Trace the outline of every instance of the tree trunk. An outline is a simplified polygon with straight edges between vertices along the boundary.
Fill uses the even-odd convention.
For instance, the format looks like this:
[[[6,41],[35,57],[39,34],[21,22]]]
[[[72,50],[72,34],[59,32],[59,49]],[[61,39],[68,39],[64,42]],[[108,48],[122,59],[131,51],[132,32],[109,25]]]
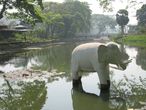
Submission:
[[[121,34],[123,38],[124,35],[124,25],[122,25],[121,28]]]
[[[3,4],[2,8],[0,12],[0,19],[3,18],[3,14],[7,8],[6,7],[8,0],[6,0],[2,2]]]

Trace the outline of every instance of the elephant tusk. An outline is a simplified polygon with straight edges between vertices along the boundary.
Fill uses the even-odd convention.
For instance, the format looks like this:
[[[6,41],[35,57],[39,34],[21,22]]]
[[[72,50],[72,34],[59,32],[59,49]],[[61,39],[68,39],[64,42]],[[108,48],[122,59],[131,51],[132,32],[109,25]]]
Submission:
[[[111,65],[108,66],[114,69],[121,70],[125,70],[123,69],[122,68],[119,64],[117,66]],[[127,65],[129,63],[133,60],[131,59],[124,61],[123,63]]]
[[[127,60],[122,63],[127,64],[133,61],[132,60],[132,59],[128,59],[130,60]]]
[[[120,66],[116,67],[112,65],[111,65],[108,67],[119,70],[123,70]]]

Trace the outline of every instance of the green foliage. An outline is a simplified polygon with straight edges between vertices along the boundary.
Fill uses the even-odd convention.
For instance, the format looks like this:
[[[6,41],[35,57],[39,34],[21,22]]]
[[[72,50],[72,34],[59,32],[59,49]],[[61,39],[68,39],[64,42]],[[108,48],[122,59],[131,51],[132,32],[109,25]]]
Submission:
[[[116,15],[116,19],[117,23],[121,26],[121,33],[123,36],[124,32],[124,26],[128,24],[129,20],[128,15],[128,11],[124,9],[120,9],[117,13]]]
[[[26,33],[22,35],[16,35],[16,40],[20,40],[25,41],[29,39],[30,40],[32,40],[32,42],[38,39],[33,37],[48,38],[53,38],[57,36],[69,37],[74,36],[78,33],[86,32],[90,31],[90,25],[91,11],[88,4],[85,2],[81,2],[74,0],[70,0],[63,3],[48,2],[44,2],[42,5],[42,0],[15,0],[17,1],[9,0],[11,1],[5,0],[6,2],[7,3],[1,2],[0,3],[0,4],[7,5],[9,5],[8,4],[12,6],[12,9],[17,9],[17,12],[10,14],[11,13],[6,13],[8,14],[10,18],[20,18],[24,23],[28,22],[34,24],[33,27],[34,28],[31,33],[31,35],[27,33],[26,35]],[[41,25],[38,25],[37,21],[43,21]],[[1,12],[2,16],[6,10],[9,8],[6,8],[2,14]]]
[[[45,35],[49,36],[53,36],[55,35],[67,37],[68,36],[72,36],[79,32],[85,32],[89,31],[90,27],[90,23],[91,11],[89,8],[88,4],[86,2],[72,1],[66,1],[68,2],[60,3],[56,3],[52,2],[46,3],[44,5],[44,16],[46,17],[45,21],[46,27],[46,32],[49,32]]]
[[[46,37],[51,36],[51,37],[56,35],[54,34],[57,33],[64,25],[64,23],[62,21],[63,18],[61,14],[57,13],[49,12],[44,14],[45,18],[44,23],[45,29],[45,33]]]
[[[128,35],[127,37],[123,37],[123,38],[116,40],[119,42],[120,42],[133,46],[146,47],[146,35]]]
[[[146,4],[145,4],[138,10],[137,10],[136,14],[138,22],[138,28],[140,32],[145,33],[146,33]]]
[[[21,19],[25,21],[26,20],[28,20],[30,22],[36,22],[36,20],[42,21],[41,13],[37,10],[43,9],[43,7],[42,0],[1,0],[0,3],[0,4],[2,7],[2,9],[0,11],[0,18],[2,18],[4,14],[8,14],[13,15],[13,17],[21,18]],[[12,10],[13,9],[17,10],[17,11],[11,14],[7,11],[8,9]]]
[[[19,42],[27,42],[31,43],[40,42],[45,42],[50,39],[42,38],[36,36],[34,35],[38,33],[30,32],[29,33],[17,34],[15,34],[15,36],[14,41]]]
[[[116,15],[116,19],[117,23],[121,26],[123,26],[127,25],[127,24],[129,21],[128,15],[128,11],[124,9],[122,9],[118,11]]]

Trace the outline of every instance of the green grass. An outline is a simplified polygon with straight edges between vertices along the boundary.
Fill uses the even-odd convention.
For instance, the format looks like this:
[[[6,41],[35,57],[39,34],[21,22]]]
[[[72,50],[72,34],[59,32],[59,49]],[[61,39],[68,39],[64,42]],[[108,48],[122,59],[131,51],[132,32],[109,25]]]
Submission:
[[[119,42],[132,46],[145,47],[146,47],[146,35],[128,35],[128,36],[118,39],[117,42]]]
[[[14,39],[15,41],[28,42],[32,43],[39,42],[44,42],[49,40],[51,40],[47,38],[33,37],[32,35],[22,34],[16,34]]]

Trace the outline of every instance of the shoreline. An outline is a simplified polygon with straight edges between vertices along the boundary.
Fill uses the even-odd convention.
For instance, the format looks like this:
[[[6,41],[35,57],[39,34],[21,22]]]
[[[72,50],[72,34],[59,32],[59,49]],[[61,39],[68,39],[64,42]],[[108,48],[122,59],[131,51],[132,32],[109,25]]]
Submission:
[[[73,39],[60,39],[52,40],[44,42],[32,42],[34,43],[30,42],[10,42],[0,43],[0,55],[3,55],[11,53],[16,53],[21,51],[25,51],[35,49],[41,49],[45,47],[48,47],[54,45],[61,45],[70,43],[85,42],[106,42],[111,40],[107,39],[93,38],[75,38]]]

